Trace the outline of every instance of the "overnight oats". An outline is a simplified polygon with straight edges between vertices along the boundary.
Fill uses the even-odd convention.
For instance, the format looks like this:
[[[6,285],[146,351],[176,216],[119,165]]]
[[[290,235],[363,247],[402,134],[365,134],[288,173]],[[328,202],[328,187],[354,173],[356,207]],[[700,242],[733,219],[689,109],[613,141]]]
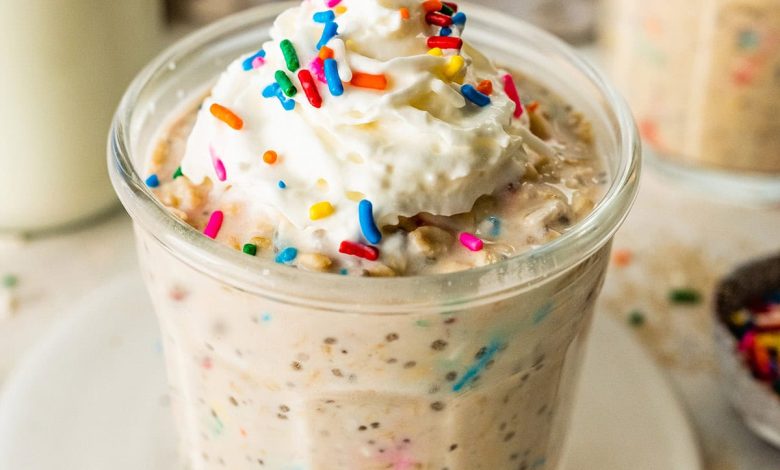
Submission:
[[[777,112],[780,102],[780,4],[775,0],[695,0],[683,2],[660,0],[649,2],[634,0],[610,0],[607,4],[604,26],[605,39],[616,81],[626,94],[636,116],[642,136],[664,161],[673,162],[682,166],[729,173],[733,176],[754,176],[756,181],[774,181],[774,195],[780,199],[780,117]]]
[[[395,0],[309,0],[299,4],[264,7],[209,28],[169,51],[140,77],[122,103],[112,134],[112,179],[135,223],[141,261],[161,327],[183,459],[191,469],[478,469],[555,468],[560,455],[587,328],[605,272],[611,236],[625,216],[637,189],[638,145],[628,110],[610,89],[560,43],[544,33],[486,10],[437,1]],[[500,68],[481,52],[492,52]]]

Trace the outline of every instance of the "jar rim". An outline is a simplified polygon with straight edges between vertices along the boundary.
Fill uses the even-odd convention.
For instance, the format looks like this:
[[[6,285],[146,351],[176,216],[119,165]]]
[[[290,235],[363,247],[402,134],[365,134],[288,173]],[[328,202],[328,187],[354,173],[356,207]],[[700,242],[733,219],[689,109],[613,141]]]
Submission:
[[[613,114],[617,133],[614,137],[620,158],[606,192],[591,213],[556,239],[538,247],[494,263],[457,272],[382,278],[348,276],[304,271],[263,259],[249,257],[207,237],[172,214],[154,196],[133,164],[132,133],[135,118],[134,111],[139,105],[143,92],[154,76],[188,54],[231,32],[239,32],[260,21],[268,21],[298,1],[262,5],[228,17],[189,35],[163,52],[136,77],[123,97],[113,121],[108,142],[109,173],[120,199],[138,228],[147,231],[172,254],[195,269],[237,289],[302,305],[330,305],[335,312],[352,301],[349,292],[376,293],[378,297],[386,297],[388,292],[398,292],[390,307],[396,312],[402,304],[405,311],[430,302],[431,294],[464,287],[476,291],[467,296],[470,302],[482,298],[494,298],[510,290],[515,292],[562,273],[582,262],[608,242],[625,219],[637,193],[641,158],[640,138],[628,105],[600,73],[563,41],[531,25],[488,8],[464,3],[471,16],[545,46],[583,74],[601,95],[600,105]]]

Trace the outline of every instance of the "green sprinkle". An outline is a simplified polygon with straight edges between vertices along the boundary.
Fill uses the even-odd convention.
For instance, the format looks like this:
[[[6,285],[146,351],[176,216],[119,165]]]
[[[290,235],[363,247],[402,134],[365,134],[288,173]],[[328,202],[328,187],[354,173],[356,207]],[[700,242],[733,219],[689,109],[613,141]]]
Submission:
[[[256,256],[257,252],[257,245],[249,243],[248,243],[244,245],[242,249],[243,253],[244,253],[251,256]]]
[[[18,277],[12,274],[8,274],[4,276],[3,275],[2,282],[3,286],[7,288],[11,288],[15,287],[18,283]]]
[[[277,70],[275,73],[275,78],[280,87],[286,96],[291,97],[295,96],[297,92],[296,88],[290,79],[285,72],[281,70]]]
[[[674,289],[670,291],[668,297],[669,301],[675,304],[685,304],[692,305],[697,304],[701,302],[701,294],[697,290],[690,288],[680,288],[678,289]]]
[[[639,310],[632,310],[628,315],[628,321],[631,326],[636,327],[640,327],[644,325],[646,320],[643,312]]]
[[[173,177],[172,177],[174,180],[182,176],[183,176],[182,170],[180,166],[175,170],[174,174],[173,172]]]
[[[444,15],[451,16],[456,12],[446,4],[442,4],[442,9],[441,7],[440,12],[444,14]]]
[[[280,47],[287,65],[288,69],[292,72],[296,72],[300,67],[299,59],[293,44],[290,40],[286,39],[280,42]]]

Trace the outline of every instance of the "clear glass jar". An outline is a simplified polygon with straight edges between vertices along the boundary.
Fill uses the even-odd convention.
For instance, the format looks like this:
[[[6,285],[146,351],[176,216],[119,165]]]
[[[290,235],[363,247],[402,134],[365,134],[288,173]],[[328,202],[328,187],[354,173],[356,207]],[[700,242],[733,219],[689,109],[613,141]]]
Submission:
[[[476,3],[483,4],[537,25],[555,34],[568,42],[577,43],[585,42],[593,39],[594,27],[597,10],[596,0],[475,0]]]
[[[167,212],[144,185],[141,174],[145,159],[160,131],[185,99],[205,90],[231,61],[266,40],[273,18],[290,3],[260,7],[222,21],[183,40],[152,63],[131,86],[116,116],[110,137],[109,160],[113,184],[135,223],[141,264],[163,333],[173,406],[178,419],[183,457],[191,469],[255,469],[261,461],[267,468],[320,470],[397,468],[514,469],[521,465],[556,467],[568,423],[570,405],[594,303],[604,277],[612,235],[626,216],[637,190],[640,150],[638,135],[626,105],[595,71],[560,41],[535,28],[487,9],[470,6],[467,39],[499,61],[542,81],[592,120],[596,144],[608,163],[612,184],[592,214],[562,237],[534,251],[489,266],[451,274],[419,277],[365,278],[306,272],[249,257],[208,239]]]
[[[626,94],[636,116],[643,137],[657,158],[658,167],[669,174],[685,179],[689,184],[712,190],[726,197],[739,200],[780,201],[780,82],[780,3],[775,0],[699,0],[683,2],[672,1],[608,0],[605,5],[604,35],[610,61],[617,83]]]

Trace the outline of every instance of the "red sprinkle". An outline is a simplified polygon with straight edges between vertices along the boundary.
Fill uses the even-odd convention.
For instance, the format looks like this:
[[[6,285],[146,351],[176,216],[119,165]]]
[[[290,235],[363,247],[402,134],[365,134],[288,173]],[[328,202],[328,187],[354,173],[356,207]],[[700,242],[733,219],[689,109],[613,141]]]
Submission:
[[[517,118],[521,117],[523,113],[523,108],[516,85],[512,75],[506,73],[502,78],[504,84],[504,88],[505,92],[510,99],[516,104],[516,108],[514,112],[514,117]]]
[[[458,12],[458,6],[456,3],[452,2],[448,2],[444,1],[443,4],[447,6],[455,12]]]
[[[438,12],[430,12],[426,13],[425,19],[428,24],[434,25],[442,27],[447,27],[451,26],[453,22],[451,17]]]
[[[305,94],[311,105],[316,108],[320,108],[322,104],[322,99],[310,70],[305,69],[301,69],[298,74],[298,76]]]
[[[372,261],[376,261],[379,256],[379,250],[375,247],[348,241],[344,241],[340,244],[339,251],[340,253],[358,257]]]
[[[462,39],[458,37],[448,36],[433,36],[428,38],[427,43],[428,47],[432,49],[434,48],[447,49],[459,49],[462,47],[463,43]]]

